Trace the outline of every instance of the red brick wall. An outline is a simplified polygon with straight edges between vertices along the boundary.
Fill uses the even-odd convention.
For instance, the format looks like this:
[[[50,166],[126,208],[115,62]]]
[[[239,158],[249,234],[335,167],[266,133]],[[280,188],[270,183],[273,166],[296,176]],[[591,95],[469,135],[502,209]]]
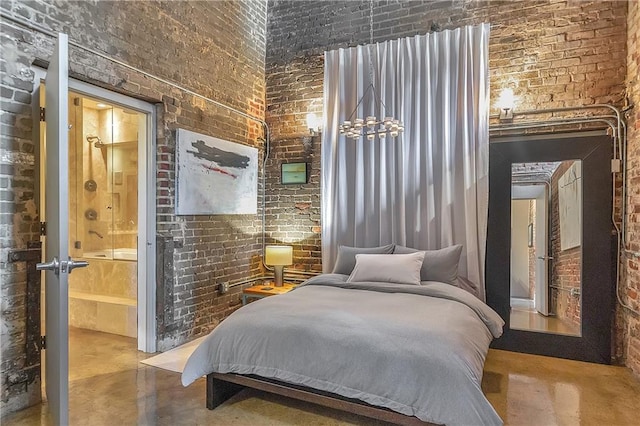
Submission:
[[[628,129],[627,166],[627,228],[628,234],[626,247],[628,251],[622,262],[622,271],[623,279],[618,290],[623,301],[637,311],[640,311],[640,0],[629,1],[627,48],[627,94],[629,101],[634,107],[626,113]],[[618,305],[617,325],[619,332],[623,337],[616,348],[619,354],[624,356],[626,365],[630,367],[636,374],[640,376],[640,316]]]
[[[501,89],[506,86],[514,88],[518,110],[537,109],[607,103],[620,104],[623,96],[626,67],[626,2],[617,1],[539,0],[504,1],[465,1],[451,2],[418,1],[374,2],[374,41],[381,41],[430,32],[433,24],[445,29],[486,22],[490,22],[489,59],[492,113],[498,112],[493,107]],[[274,150],[273,158],[298,158],[306,156],[302,138],[307,132],[305,120],[307,112],[322,114],[323,84],[323,51],[369,43],[368,2],[350,1],[270,1],[268,9],[266,71],[267,120],[272,130]],[[267,213],[271,236],[279,240],[289,230],[302,233],[305,246],[314,249],[296,251],[302,255],[308,252],[310,257],[303,259],[297,256],[295,261],[302,267],[319,269],[320,181],[312,177],[310,183],[302,187],[305,193],[292,198],[290,188],[277,185],[274,175],[279,173],[279,160],[272,160],[268,167],[272,187],[268,186],[271,201]],[[296,203],[310,204],[306,214],[296,214]],[[316,160],[320,153],[319,141],[314,141],[312,155]],[[294,221],[277,220],[283,214]],[[319,176],[320,171],[314,167],[311,172]]]
[[[550,235],[551,251],[550,256],[554,257],[551,263],[551,285],[567,289],[581,289],[581,247],[575,247],[564,250],[561,249],[561,238],[559,214],[559,201],[558,180],[569,168],[574,161],[563,161],[551,177],[551,223]],[[567,291],[552,288],[550,289],[551,297],[551,310],[561,319],[580,326],[580,305],[581,298],[579,294],[573,295]]]
[[[628,92],[636,105],[640,105],[638,42],[638,1],[529,0],[511,1],[479,1],[463,0],[454,2],[414,1],[374,2],[374,40],[381,41],[426,33],[434,26],[446,29],[485,22],[490,22],[489,59],[492,113],[501,88],[508,86],[514,89],[517,109],[524,110],[609,103],[623,106],[625,83],[632,89]],[[304,151],[302,137],[306,132],[305,117],[308,112],[322,113],[323,51],[368,43],[368,3],[355,1],[292,1],[270,0],[268,8],[266,70],[267,119],[273,131],[275,158],[300,157]],[[281,235],[288,229],[296,229],[308,236],[305,240],[310,258],[295,260],[305,267],[319,267],[319,237],[320,182],[314,178],[304,187],[308,193],[295,200],[288,196],[289,189],[276,185],[270,188],[270,230],[273,235]],[[631,250],[640,251],[640,135],[637,106],[629,120],[629,195],[631,207],[629,213]],[[617,356],[626,355],[628,364],[640,373],[640,322],[631,313],[620,313],[617,337],[615,343]],[[630,298],[640,292],[640,258],[625,261],[624,293]],[[271,219],[282,212],[293,212],[302,197],[310,214],[289,216],[294,222],[279,223]],[[278,161],[270,163],[269,174],[278,173]],[[319,155],[319,145],[314,141],[313,156]]]

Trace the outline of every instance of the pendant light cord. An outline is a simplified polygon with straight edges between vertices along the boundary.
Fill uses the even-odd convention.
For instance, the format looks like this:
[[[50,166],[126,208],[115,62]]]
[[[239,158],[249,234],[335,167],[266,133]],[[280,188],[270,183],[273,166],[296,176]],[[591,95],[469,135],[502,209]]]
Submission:
[[[373,58],[373,44],[374,40],[373,19],[373,0],[370,0],[369,5],[370,5],[369,10],[369,19],[370,29],[369,33],[370,37],[369,50],[369,70],[370,84],[373,85],[374,81]]]

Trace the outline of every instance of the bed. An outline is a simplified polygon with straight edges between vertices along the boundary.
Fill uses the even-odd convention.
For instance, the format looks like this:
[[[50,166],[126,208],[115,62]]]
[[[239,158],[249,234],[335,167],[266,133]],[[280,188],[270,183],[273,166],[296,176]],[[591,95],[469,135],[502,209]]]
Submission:
[[[481,391],[483,366],[490,342],[501,335],[504,322],[494,311],[469,292],[449,283],[419,280],[418,285],[408,283],[350,280],[350,275],[335,273],[311,278],[289,293],[259,300],[239,309],[222,322],[197,348],[187,362],[182,377],[184,386],[207,374],[207,407],[212,409],[246,385],[400,424],[499,425],[502,421]]]

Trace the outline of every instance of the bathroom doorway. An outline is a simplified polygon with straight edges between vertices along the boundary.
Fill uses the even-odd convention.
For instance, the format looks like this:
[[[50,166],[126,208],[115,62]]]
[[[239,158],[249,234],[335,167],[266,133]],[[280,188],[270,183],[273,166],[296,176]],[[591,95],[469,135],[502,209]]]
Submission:
[[[138,351],[156,352],[155,314],[155,152],[153,147],[155,138],[155,107],[151,104],[70,79],[68,98],[69,153],[68,157],[69,191],[68,222],[70,258],[88,261],[89,267],[75,270],[69,277],[69,325],[71,330],[94,331],[136,339]],[[38,108],[43,108],[46,119],[45,88],[42,82],[37,86],[34,101],[39,100]],[[44,168],[46,160],[43,154],[40,158],[40,203],[44,206]],[[45,122],[41,121],[39,128],[40,152],[45,153]],[[44,75],[43,71],[36,68],[36,75]]]
[[[146,142],[146,118],[144,113],[124,108],[104,100],[70,92],[69,98],[69,251],[71,258],[89,261],[89,267],[80,269],[69,275],[69,327],[103,332],[137,338],[137,239],[138,217],[138,144]]]

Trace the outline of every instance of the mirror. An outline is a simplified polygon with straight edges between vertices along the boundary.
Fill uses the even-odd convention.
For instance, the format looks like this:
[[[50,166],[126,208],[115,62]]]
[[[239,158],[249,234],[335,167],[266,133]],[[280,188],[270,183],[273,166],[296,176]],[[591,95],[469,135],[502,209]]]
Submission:
[[[581,336],[582,222],[582,160],[568,160],[560,162],[530,163],[512,163],[511,184],[511,264],[510,287],[510,328],[528,331]]]

